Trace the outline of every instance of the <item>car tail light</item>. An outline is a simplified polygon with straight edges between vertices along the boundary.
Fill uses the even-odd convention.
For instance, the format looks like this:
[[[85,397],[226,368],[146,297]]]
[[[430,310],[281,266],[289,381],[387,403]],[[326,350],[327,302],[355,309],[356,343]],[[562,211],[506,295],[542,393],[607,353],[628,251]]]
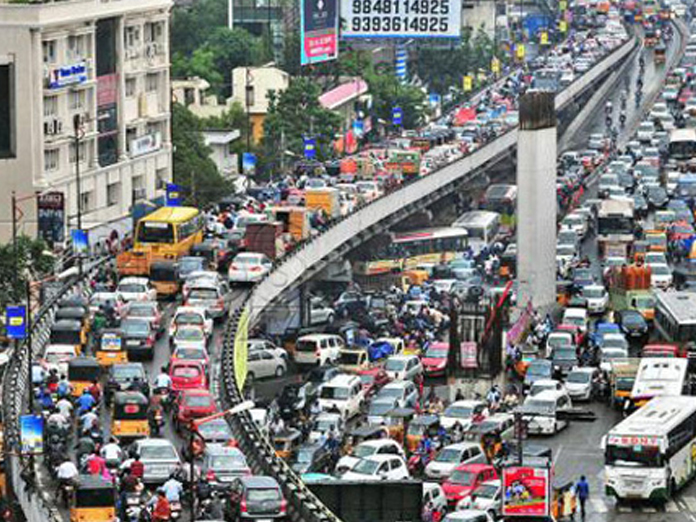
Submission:
[[[251,267],[249,271],[253,272],[257,272],[261,270],[261,267],[255,266],[253,267]]]
[[[154,345],[154,338],[152,337],[148,337],[145,342],[145,345],[148,347],[153,347]]]
[[[246,499],[242,499],[240,505],[240,510],[242,513],[246,513],[248,512]]]
[[[283,500],[281,500],[280,508],[280,512],[284,515],[287,511],[287,502],[284,498]]]
[[[208,470],[206,476],[206,480],[210,481],[214,481],[216,480],[216,476],[213,470]]]

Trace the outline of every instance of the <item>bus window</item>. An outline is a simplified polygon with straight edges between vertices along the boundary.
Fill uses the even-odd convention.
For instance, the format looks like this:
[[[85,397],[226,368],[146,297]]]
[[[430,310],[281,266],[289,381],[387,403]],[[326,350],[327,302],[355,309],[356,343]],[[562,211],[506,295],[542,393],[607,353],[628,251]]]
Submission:
[[[146,221],[140,221],[138,228],[138,232],[137,241],[143,243],[174,243],[172,224],[160,222]]]

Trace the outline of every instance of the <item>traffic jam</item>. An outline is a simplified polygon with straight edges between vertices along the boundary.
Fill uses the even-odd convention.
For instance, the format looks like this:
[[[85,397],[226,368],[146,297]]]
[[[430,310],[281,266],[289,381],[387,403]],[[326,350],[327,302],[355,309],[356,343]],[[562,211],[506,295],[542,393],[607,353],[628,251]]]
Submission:
[[[307,483],[422,482],[419,518],[424,521],[488,522],[510,516],[584,517],[589,488],[585,477],[554,483],[565,463],[555,458],[552,441],[564,430],[583,430],[582,412],[615,416],[616,424],[602,439],[606,482],[591,484],[593,495],[665,503],[696,473],[690,448],[696,441],[696,400],[690,399],[696,295],[690,292],[696,270],[694,219],[696,131],[696,37],[688,38],[682,58],[669,72],[654,104],[643,100],[642,71],[646,60],[663,67],[679,6],[620,7],[601,3],[575,6],[574,35],[547,54],[535,58],[531,72],[517,70],[421,132],[401,135],[337,163],[297,163],[293,176],[223,199],[213,210],[164,206],[138,221],[131,246],[95,274],[88,297],[75,295],[61,299],[46,349],[34,366],[35,409],[44,415],[44,462],[61,507],[74,521],[271,520],[288,518],[288,503],[276,478],[254,474],[216,402],[214,383],[224,322],[247,291],[273,269],[275,262],[342,216],[475,151],[517,124],[517,96],[529,89],[562,90],[628,38],[624,20],[642,27],[639,85],[616,106],[605,105],[606,130],[591,135],[585,149],[564,152],[558,162],[557,309],[542,313],[528,305],[503,337],[502,376],[479,390],[462,384],[477,373],[477,343],[450,344],[453,322],[465,303],[498,309],[514,303],[516,186],[499,182],[485,187],[475,199],[462,202],[451,225],[394,232],[390,242],[352,260],[353,281],[324,288],[307,298],[306,323],[281,334],[258,327],[249,334],[246,393],[254,402],[248,410],[280,456]],[[625,122],[629,102],[643,115],[634,132]]]

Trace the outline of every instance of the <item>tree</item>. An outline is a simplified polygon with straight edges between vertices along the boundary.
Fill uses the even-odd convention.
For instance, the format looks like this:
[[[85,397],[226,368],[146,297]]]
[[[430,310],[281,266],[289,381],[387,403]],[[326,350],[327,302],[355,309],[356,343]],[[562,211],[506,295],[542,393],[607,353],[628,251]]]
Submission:
[[[203,206],[218,200],[223,196],[233,191],[232,182],[220,175],[215,164],[210,157],[211,150],[206,146],[201,133],[201,121],[183,105],[176,103],[172,105],[172,143],[174,150],[174,182],[181,186],[186,196],[186,203],[198,206]]]
[[[326,159],[333,155],[332,144],[341,126],[341,119],[339,115],[321,106],[318,99],[321,93],[320,87],[310,78],[296,77],[290,81],[289,87],[279,94],[272,90],[269,96],[269,110],[264,123],[264,135],[262,146],[266,165],[277,166],[286,149],[300,157],[303,157],[303,136],[312,136],[316,138],[318,159]]]
[[[27,236],[18,236],[17,241],[17,256],[11,243],[0,245],[0,306],[4,307],[8,304],[21,301],[24,297],[27,279],[34,280],[44,276],[52,272],[55,260],[44,241],[40,239],[33,239]],[[15,286],[15,276],[18,272],[17,284]]]
[[[403,127],[408,128],[415,128],[421,124],[425,111],[425,95],[420,88],[410,85],[403,85],[394,74],[393,70],[373,69],[367,69],[365,76],[372,98],[373,116],[386,122],[391,122],[393,107],[397,106],[401,108],[403,113]]]
[[[172,56],[178,53],[187,59],[194,51],[205,43],[209,34],[217,27],[228,27],[228,0],[198,0],[190,7],[174,7],[172,14],[171,39],[171,48]]]
[[[224,83],[224,78],[217,68],[215,62],[215,55],[213,51],[205,46],[195,50],[189,58],[179,53],[172,55],[172,77],[177,78],[187,78],[197,76],[206,80],[212,86],[222,87]]]

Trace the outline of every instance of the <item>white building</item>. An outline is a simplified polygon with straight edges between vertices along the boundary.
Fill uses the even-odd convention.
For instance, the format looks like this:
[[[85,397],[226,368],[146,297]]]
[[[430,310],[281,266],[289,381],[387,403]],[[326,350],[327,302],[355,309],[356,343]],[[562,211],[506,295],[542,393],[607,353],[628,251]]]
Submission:
[[[229,178],[238,175],[238,155],[230,150],[231,146],[241,135],[240,131],[235,129],[229,129],[227,130],[203,130],[202,133],[205,144],[211,149],[210,157],[216,165],[220,174],[224,177]]]
[[[65,229],[76,228],[77,202],[76,155],[79,160],[79,195],[82,212],[82,227],[90,230],[90,240],[93,244],[113,229],[122,231],[130,225],[128,214],[132,204],[139,199],[151,199],[163,193],[162,188],[172,175],[170,129],[169,28],[170,0],[67,0],[59,2],[18,4],[0,0],[0,173],[4,189],[0,197],[0,240],[6,240],[11,234],[10,192],[14,189],[19,197],[41,192],[62,192],[65,198]],[[37,229],[37,203],[29,199],[22,203],[21,233],[34,234]],[[74,121],[78,123],[79,149],[76,154]]]

